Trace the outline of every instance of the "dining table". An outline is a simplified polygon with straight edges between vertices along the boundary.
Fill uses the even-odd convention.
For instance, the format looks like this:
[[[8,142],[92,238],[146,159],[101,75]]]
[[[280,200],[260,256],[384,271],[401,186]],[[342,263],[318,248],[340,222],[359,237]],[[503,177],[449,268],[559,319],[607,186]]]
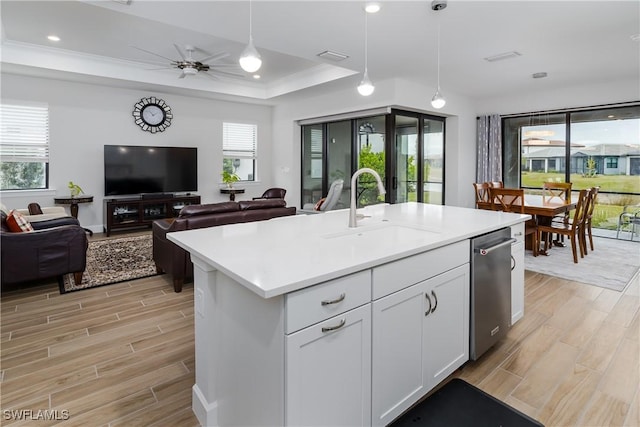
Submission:
[[[550,198],[549,196],[530,194],[524,194],[524,213],[531,215],[538,225],[549,225],[554,217],[570,211],[576,208],[576,203],[569,202],[565,203],[555,198]],[[480,209],[492,210],[492,204],[488,201],[478,201],[476,206]],[[564,242],[554,240],[553,244],[557,246],[565,246]],[[543,249],[537,252],[540,255],[549,255]],[[514,206],[518,205],[517,201]]]

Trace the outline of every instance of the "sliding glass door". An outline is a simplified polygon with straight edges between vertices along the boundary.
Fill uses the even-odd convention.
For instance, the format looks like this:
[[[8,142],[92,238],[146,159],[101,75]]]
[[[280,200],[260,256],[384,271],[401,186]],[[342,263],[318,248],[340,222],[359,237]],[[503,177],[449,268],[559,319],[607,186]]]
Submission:
[[[343,193],[335,209],[349,207],[351,177],[356,170],[365,167],[370,168],[379,173],[387,190],[387,195],[379,196],[374,177],[364,173],[358,180],[355,192],[358,207],[384,202],[393,203],[412,201],[437,204],[444,204],[444,145],[445,119],[416,112],[391,109],[388,114],[322,123],[302,125],[302,206],[313,204],[326,195],[331,183],[338,179],[344,179]]]

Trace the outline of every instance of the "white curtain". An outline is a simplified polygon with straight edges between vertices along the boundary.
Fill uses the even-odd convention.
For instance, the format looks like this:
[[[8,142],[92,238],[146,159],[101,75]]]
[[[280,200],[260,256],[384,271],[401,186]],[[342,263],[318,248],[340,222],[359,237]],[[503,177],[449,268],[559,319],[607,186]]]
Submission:
[[[501,119],[499,115],[494,115],[482,116],[477,119],[477,157],[476,182],[503,181],[502,174],[502,151],[501,128]]]

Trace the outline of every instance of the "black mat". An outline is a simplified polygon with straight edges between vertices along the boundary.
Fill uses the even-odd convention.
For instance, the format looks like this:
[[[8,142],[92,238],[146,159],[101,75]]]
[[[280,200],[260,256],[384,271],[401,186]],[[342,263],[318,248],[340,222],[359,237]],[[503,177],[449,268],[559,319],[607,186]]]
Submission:
[[[389,427],[509,427],[544,427],[542,424],[502,402],[463,380],[455,378],[450,381],[432,395],[393,422]]]

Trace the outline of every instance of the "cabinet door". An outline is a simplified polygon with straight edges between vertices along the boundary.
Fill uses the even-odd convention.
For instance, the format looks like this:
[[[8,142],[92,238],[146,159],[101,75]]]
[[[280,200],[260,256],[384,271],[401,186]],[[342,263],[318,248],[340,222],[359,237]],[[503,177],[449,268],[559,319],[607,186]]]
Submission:
[[[286,337],[285,414],[286,426],[367,426],[371,424],[371,305],[367,304],[287,336]]]
[[[427,286],[425,299],[431,306],[429,313],[425,318],[426,327],[425,354],[426,359],[424,373],[429,377],[424,380],[430,390],[444,379],[469,359],[469,292],[470,284],[469,263],[456,268],[430,279],[425,282]]]
[[[511,276],[511,325],[513,325],[524,316],[524,255],[525,247],[523,241],[519,241],[511,246],[512,265]]]
[[[422,282],[373,302],[372,307],[373,336],[372,349],[372,425],[385,425],[389,423],[427,392],[425,387],[423,370],[425,330],[425,313],[424,282]]]

